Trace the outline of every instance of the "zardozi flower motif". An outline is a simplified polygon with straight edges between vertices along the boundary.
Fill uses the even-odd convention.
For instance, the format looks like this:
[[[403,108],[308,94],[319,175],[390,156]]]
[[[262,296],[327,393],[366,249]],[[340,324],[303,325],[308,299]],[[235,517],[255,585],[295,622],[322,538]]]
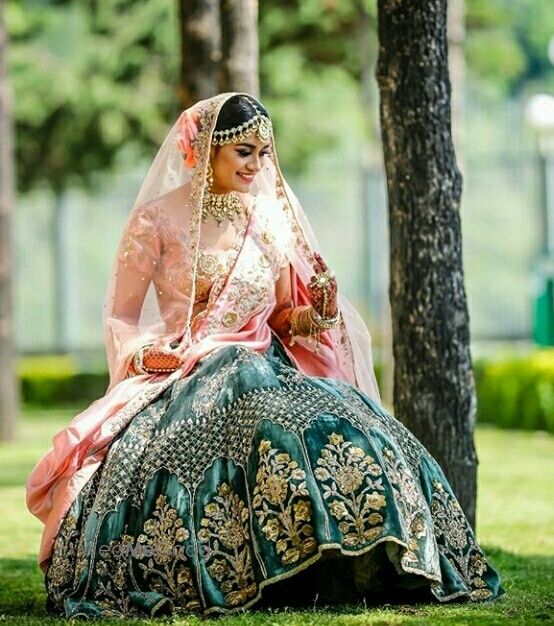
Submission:
[[[435,536],[441,552],[451,564],[471,586],[470,596],[472,600],[484,600],[492,596],[492,592],[488,587],[482,576],[488,569],[485,558],[476,541],[473,533],[456,498],[439,480],[434,480],[433,487],[431,510],[433,517]]]
[[[344,439],[341,434],[333,433],[328,436],[329,443],[321,450],[314,476],[323,484],[323,497],[328,501],[330,513],[339,521],[339,529],[343,535],[345,546],[352,547],[367,543],[378,537],[382,532],[383,515],[377,512],[386,507],[386,497],[378,491],[384,490],[381,478],[382,470],[373,457],[367,455],[363,449]]]
[[[227,482],[223,482],[218,487],[217,494],[212,501],[204,506],[204,516],[201,520],[201,528],[197,534],[198,540],[203,544],[208,573],[219,583],[219,587],[225,598],[225,602],[230,606],[239,606],[257,594],[257,587],[254,578],[250,548],[249,517],[248,509],[243,501]]]
[[[295,563],[314,552],[317,546],[315,539],[313,538],[312,509],[306,486],[305,473],[288,453],[284,453],[273,447],[269,440],[262,440],[259,445],[259,462],[252,505],[263,533],[268,541],[275,542],[276,552],[280,555],[283,566]]]

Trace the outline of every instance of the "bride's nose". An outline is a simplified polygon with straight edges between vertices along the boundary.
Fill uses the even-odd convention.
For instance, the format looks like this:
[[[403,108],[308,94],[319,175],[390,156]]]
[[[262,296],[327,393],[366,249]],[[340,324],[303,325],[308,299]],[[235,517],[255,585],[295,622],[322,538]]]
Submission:
[[[253,173],[257,173],[261,168],[261,163],[260,159],[258,155],[253,155],[252,159],[249,161],[248,166],[247,165],[249,171]]]

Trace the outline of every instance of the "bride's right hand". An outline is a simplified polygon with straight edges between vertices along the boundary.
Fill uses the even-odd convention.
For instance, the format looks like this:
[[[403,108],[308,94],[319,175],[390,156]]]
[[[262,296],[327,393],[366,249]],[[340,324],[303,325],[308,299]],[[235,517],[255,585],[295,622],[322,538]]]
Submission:
[[[173,371],[179,368],[183,363],[183,359],[169,349],[164,349],[158,346],[152,346],[144,351],[142,361],[143,367],[150,372],[154,373],[157,371]]]

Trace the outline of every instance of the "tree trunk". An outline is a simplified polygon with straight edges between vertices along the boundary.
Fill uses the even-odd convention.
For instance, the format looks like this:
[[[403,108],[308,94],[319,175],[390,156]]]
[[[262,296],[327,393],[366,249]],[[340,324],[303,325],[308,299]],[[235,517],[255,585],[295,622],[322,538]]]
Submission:
[[[421,440],[442,466],[471,524],[475,525],[476,479],[477,460],[473,439],[476,402],[470,350],[469,317],[463,276],[461,230],[459,207],[462,189],[462,178],[456,163],[451,131],[450,84],[448,70],[447,37],[447,0],[431,0],[419,3],[406,0],[378,0],[379,52],[377,78],[381,94],[380,111],[389,205],[391,283],[389,289],[393,328],[394,384],[394,414]]]
[[[249,93],[257,97],[259,96],[258,43],[258,33],[257,29],[258,15],[258,0],[222,0],[221,11],[222,35],[222,63],[223,67],[222,80],[222,91],[240,91]]]
[[[465,0],[449,0],[448,5],[447,20],[449,68],[452,90],[451,106],[452,110],[452,123],[453,137],[459,168],[464,172],[463,163],[465,155],[465,130],[464,126],[465,112],[465,88],[466,64],[464,51],[466,30],[465,26],[466,6]]]
[[[7,65],[8,35],[4,19],[5,0],[0,0],[0,440],[9,441],[15,439],[15,429],[19,400],[19,393],[16,369],[16,352],[13,313],[14,308],[12,282],[13,254],[11,217],[14,211],[15,197],[15,175],[11,94],[9,86]]]
[[[180,0],[181,64],[181,72],[179,102],[182,109],[187,108],[199,100],[215,96],[219,91],[219,72],[218,67],[221,57],[221,44],[220,11],[219,0]]]

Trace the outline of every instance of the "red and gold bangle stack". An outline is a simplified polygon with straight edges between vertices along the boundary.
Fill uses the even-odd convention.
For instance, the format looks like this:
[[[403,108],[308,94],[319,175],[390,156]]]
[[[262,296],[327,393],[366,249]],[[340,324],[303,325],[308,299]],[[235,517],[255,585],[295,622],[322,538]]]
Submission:
[[[295,343],[294,336],[308,336],[308,343],[313,343],[315,336],[315,341],[316,345],[315,350],[317,352],[321,343],[321,331],[337,327],[341,321],[341,317],[340,310],[337,310],[337,314],[332,318],[323,317],[310,305],[294,307],[290,315],[290,325],[289,334],[291,337],[290,344],[292,347]]]

